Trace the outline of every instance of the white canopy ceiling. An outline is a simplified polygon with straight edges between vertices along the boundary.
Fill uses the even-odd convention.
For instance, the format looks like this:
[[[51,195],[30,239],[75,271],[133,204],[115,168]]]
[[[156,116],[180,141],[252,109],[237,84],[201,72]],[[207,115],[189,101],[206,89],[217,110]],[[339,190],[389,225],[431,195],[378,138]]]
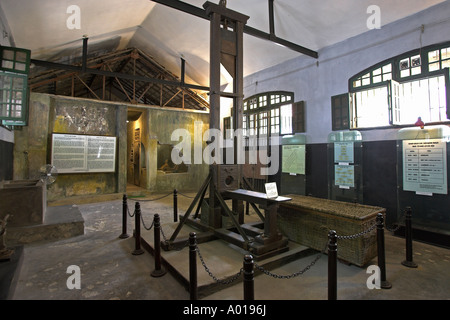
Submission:
[[[32,50],[32,58],[44,60],[70,61],[70,48],[81,48],[83,35],[89,36],[89,46],[98,50],[111,51],[128,47],[137,47],[152,56],[174,74],[180,74],[181,57],[186,60],[186,82],[205,86],[209,86],[209,21],[149,0],[80,0],[72,1],[50,0],[2,0],[0,5],[16,47],[26,48]],[[275,36],[315,51],[368,31],[367,21],[373,13],[368,10],[369,6],[376,5],[380,10],[381,26],[401,19],[444,1],[437,0],[274,0]],[[244,76],[302,55],[301,53],[249,35],[244,36]],[[249,16],[248,26],[269,33],[269,9],[268,0],[227,0],[227,7]],[[80,29],[68,29],[67,22],[74,12],[67,9],[72,5],[77,5],[80,9]],[[201,8],[205,0],[184,0],[183,2]]]

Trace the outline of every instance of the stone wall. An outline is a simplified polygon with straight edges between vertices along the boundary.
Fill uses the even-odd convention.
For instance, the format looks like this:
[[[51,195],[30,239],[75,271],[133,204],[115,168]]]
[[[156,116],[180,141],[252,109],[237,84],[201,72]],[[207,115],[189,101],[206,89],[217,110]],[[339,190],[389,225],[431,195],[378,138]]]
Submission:
[[[40,179],[40,167],[51,162],[52,133],[60,133],[117,137],[116,156],[116,170],[112,173],[59,173],[55,182],[47,186],[48,192],[47,199],[53,201],[74,196],[119,193],[126,193],[127,182],[134,184],[130,165],[131,137],[135,128],[140,127],[141,143],[141,158],[139,162],[139,186],[151,191],[160,192],[172,191],[172,189],[197,191],[209,172],[206,164],[191,165],[185,173],[174,173],[166,174],[157,170],[157,157],[158,143],[175,145],[179,141],[171,141],[171,135],[174,129],[185,128],[192,133],[196,121],[203,122],[203,132],[208,128],[209,116],[208,112],[200,112],[167,108],[131,105],[87,99],[67,97],[36,93],[30,93],[29,124],[15,132],[13,180]],[[138,120],[127,123],[127,114],[129,109],[142,113]]]
[[[202,128],[202,135],[209,127],[209,113],[205,112],[187,111],[166,108],[162,109],[158,107],[149,107],[145,108],[141,108],[141,115],[136,121],[131,121],[128,125],[128,149],[131,150],[132,140],[135,136],[131,133],[136,129],[140,129],[141,139],[139,166],[139,185],[154,192],[171,192],[173,189],[194,191],[198,190],[206,178],[208,173],[209,166],[202,162],[201,164],[194,164],[194,160],[191,159],[192,164],[177,172],[159,170],[161,163],[158,162],[158,149],[161,153],[161,146],[173,147],[178,144],[178,140],[172,140],[172,134],[175,129],[185,129],[191,134],[191,150],[192,158],[194,153],[193,149],[194,143],[194,126],[197,121],[203,123]],[[128,183],[134,183],[135,181],[132,165],[128,158]],[[202,151],[206,144],[202,141]]]
[[[15,132],[14,161],[14,179],[39,179],[41,166],[51,163],[51,145],[53,133],[61,133],[106,136],[117,136],[116,172],[112,173],[71,173],[63,174],[59,173],[55,182],[48,186],[48,200],[51,201],[73,196],[84,195],[116,193],[126,191],[126,149],[120,147],[126,145],[126,125],[127,107],[122,104],[107,103],[93,100],[72,98],[43,94],[31,93],[29,108],[29,124],[21,130]]]

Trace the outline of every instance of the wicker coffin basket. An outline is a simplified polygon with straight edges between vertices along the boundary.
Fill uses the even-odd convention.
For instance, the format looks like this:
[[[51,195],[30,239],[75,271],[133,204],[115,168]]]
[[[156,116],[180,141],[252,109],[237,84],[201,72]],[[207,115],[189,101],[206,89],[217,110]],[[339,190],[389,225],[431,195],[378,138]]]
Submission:
[[[350,239],[338,239],[338,258],[346,262],[362,267],[368,264],[377,254],[376,228],[369,232],[364,232],[373,226],[376,222],[376,217],[378,213],[385,213],[385,208],[344,202],[298,195],[287,195],[291,201],[280,204],[278,212],[278,226],[280,231],[291,240],[298,243],[320,251],[324,250],[328,242],[328,234],[329,230],[335,230],[338,236],[346,236],[363,234]]]

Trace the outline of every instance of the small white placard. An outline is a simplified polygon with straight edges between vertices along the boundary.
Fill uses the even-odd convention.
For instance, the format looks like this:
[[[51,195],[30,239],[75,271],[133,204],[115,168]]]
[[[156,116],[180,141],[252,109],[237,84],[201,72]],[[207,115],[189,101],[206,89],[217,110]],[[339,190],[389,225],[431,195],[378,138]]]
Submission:
[[[433,196],[433,193],[427,192],[422,192],[416,191],[416,195],[432,196]]]
[[[268,198],[273,199],[271,198],[276,198],[278,197],[278,193],[276,183],[274,182],[270,182],[272,183],[267,183],[265,184],[266,194]]]

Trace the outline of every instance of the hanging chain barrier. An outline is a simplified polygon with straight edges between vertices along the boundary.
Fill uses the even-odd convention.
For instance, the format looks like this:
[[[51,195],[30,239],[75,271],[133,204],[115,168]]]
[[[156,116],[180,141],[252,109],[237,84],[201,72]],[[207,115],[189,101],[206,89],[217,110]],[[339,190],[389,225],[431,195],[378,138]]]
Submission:
[[[144,228],[147,230],[151,230],[154,224],[154,221],[152,221],[152,223],[150,227],[147,227],[143,218],[142,213],[140,216],[140,219]],[[129,210],[129,206],[127,204],[127,211],[129,216],[132,217],[136,214],[136,207],[133,213],[131,214]]]
[[[178,245],[176,246],[178,247],[172,250],[178,251],[180,251],[182,250],[189,245],[189,240],[186,240],[186,241],[182,246]],[[164,232],[162,227],[160,228],[161,232],[161,233],[163,237],[163,241],[167,244],[169,243],[169,241],[166,236]]]
[[[403,211],[403,213],[399,220],[397,222],[393,223],[392,227],[387,227],[389,226],[385,225],[385,229],[392,233],[398,231],[401,227],[401,223],[400,225],[399,221],[405,221],[406,215],[406,211]]]
[[[179,194],[187,198],[194,198],[194,196],[190,196],[182,193],[178,191],[178,195]]]
[[[171,192],[167,194],[157,198],[153,199],[130,199],[130,200],[142,202],[147,202],[160,200],[164,198],[168,197],[168,196],[173,194],[173,192]]]
[[[337,235],[337,239],[344,239],[349,240],[358,238],[368,233],[369,233],[375,229],[377,225],[375,223],[367,229],[355,234],[351,235],[345,235],[341,236]]]
[[[256,263],[254,264],[257,269],[265,274],[274,278],[283,279],[288,279],[293,278],[299,276],[303,274],[316,264],[323,255],[325,252],[327,248],[327,243],[326,243],[322,251],[316,255],[315,259],[308,265],[303,269],[299,271],[293,273],[289,275],[281,275],[273,273],[260,266]]]
[[[202,256],[199,248],[197,244],[196,246],[196,250],[200,260],[205,270],[213,280],[214,280],[218,283],[226,285],[231,283],[233,282],[240,277],[243,272],[243,268],[242,268],[234,275],[226,280],[221,280],[216,277],[210,270],[207,266]]]
[[[144,228],[149,231],[150,230],[151,230],[154,225],[154,218],[152,221],[152,225],[151,223],[150,227],[147,227],[143,219],[143,215],[141,215],[141,221]]]
[[[383,231],[384,228],[392,232],[397,230],[401,226],[397,223],[393,224],[398,226],[393,229],[387,228],[384,223],[383,213],[379,213],[375,223],[371,224],[368,228],[357,233],[349,235],[337,235],[335,231],[330,230],[328,234],[328,240],[324,247],[308,265],[299,271],[286,275],[282,275],[274,273],[266,269],[262,266],[253,262],[252,256],[251,268],[255,268],[265,275],[280,279],[290,279],[302,275],[314,266],[326,252],[327,248],[330,255],[330,232],[334,232],[334,241],[339,240],[352,240],[363,236],[377,229],[377,240],[382,242],[378,246],[378,256],[381,255],[384,261],[384,240]],[[180,251],[189,246],[191,251],[196,252],[206,273],[216,282],[224,285],[228,285],[239,279],[244,273],[244,279],[246,271],[244,262],[244,268],[240,268],[238,272],[233,275],[229,276],[225,279],[219,279],[210,269],[207,265],[203,256],[195,240],[195,232],[193,238],[196,244],[190,245],[190,238],[182,245],[177,245],[175,250]],[[124,196],[123,212],[125,217],[127,211],[130,217],[136,216],[136,220],[140,217],[141,222],[146,230],[151,230],[155,223],[154,219],[150,227],[146,226],[141,214],[138,201],[135,210],[132,215],[126,203],[126,196]],[[154,230],[159,229],[165,243],[170,243],[160,225]],[[406,217],[410,220],[411,212],[410,206],[402,216],[400,220]],[[152,200],[146,201],[153,201],[162,199],[172,194],[176,195],[177,191],[175,189],[174,192]],[[410,253],[406,261],[410,265],[415,265],[412,260],[412,253]],[[387,288],[391,288],[387,280],[385,282],[385,275],[382,280],[387,284]],[[381,265],[385,266],[382,260]],[[332,280],[336,283],[336,278]],[[186,196],[183,193],[177,193]],[[335,294],[331,296],[336,297]]]
[[[134,211],[131,215],[128,204],[127,207],[126,205],[127,211],[129,216],[132,217],[134,216],[136,211]]]

